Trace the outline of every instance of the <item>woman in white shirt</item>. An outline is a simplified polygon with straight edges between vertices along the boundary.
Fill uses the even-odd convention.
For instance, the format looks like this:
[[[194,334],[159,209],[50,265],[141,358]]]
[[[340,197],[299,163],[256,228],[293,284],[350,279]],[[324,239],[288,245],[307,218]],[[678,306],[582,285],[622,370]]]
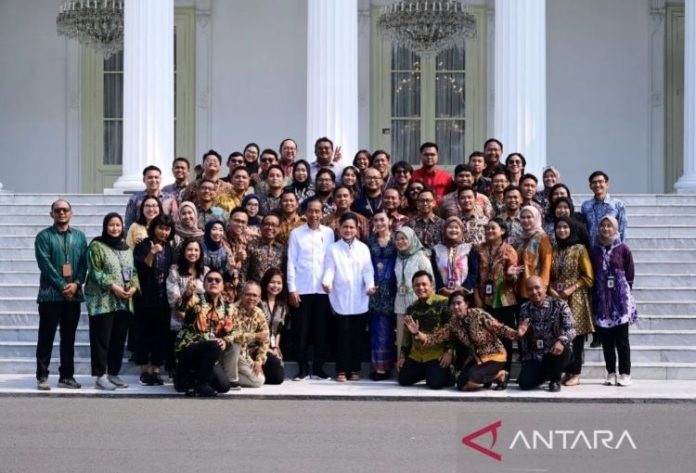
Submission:
[[[357,239],[358,229],[358,216],[351,212],[346,212],[340,218],[340,240],[332,244],[327,254],[322,282],[323,289],[328,293],[331,306],[338,317],[338,340],[336,370],[336,381],[343,382],[347,380],[356,381],[360,379],[361,358],[360,354],[361,340],[364,333],[369,297],[375,293],[374,275],[369,248]]]

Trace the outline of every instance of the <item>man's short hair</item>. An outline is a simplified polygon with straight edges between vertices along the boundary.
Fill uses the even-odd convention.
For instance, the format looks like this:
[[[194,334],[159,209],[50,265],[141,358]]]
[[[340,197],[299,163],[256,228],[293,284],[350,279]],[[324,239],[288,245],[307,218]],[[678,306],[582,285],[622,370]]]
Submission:
[[[428,272],[424,270],[420,270],[416,272],[415,272],[413,276],[412,277],[412,284],[416,279],[424,276],[428,278],[428,279],[432,284],[433,280],[433,276]]]
[[[190,163],[188,159],[184,157],[178,157],[174,159],[172,165],[174,166],[177,162],[181,162],[186,163],[186,166],[189,170],[190,168]]]
[[[285,177],[285,172],[283,168],[283,167],[278,164],[274,163],[269,166],[267,170],[267,175],[272,169],[276,169],[280,171],[283,177]]]
[[[230,215],[230,218],[234,217],[232,216],[238,213],[242,213],[248,216],[249,216],[248,211],[244,208],[240,206],[233,208],[230,212],[229,217]]]
[[[53,211],[55,206],[58,202],[65,202],[68,206],[69,209],[72,209],[70,202],[64,199],[56,199],[51,205],[51,211]]]
[[[500,175],[504,175],[508,180],[508,175],[505,169],[501,168],[497,168],[492,172],[491,177],[491,181],[495,176]]]
[[[469,191],[473,192],[475,199],[477,195],[477,193],[476,191],[472,186],[466,185],[457,191],[457,197],[458,197],[465,191]]]
[[[315,142],[314,148],[316,152],[317,147],[318,149],[319,144],[323,142],[328,142],[330,145],[332,150],[334,147],[334,145],[332,141],[327,137],[319,137]]]
[[[250,175],[250,173],[248,169],[244,166],[238,166],[231,171],[231,176],[233,176],[239,172],[244,172],[248,175]]]
[[[463,172],[468,172],[472,174],[473,176],[473,168],[468,164],[459,164],[455,167],[454,171],[454,175],[455,177],[459,174]]]
[[[270,155],[274,156],[275,159],[278,160],[278,153],[274,150],[270,148],[266,148],[261,152],[259,156],[262,156],[266,154],[270,154]]]
[[[391,162],[391,156],[387,151],[380,149],[375,151],[371,154],[369,158],[369,162],[370,166],[373,166],[375,158],[380,155],[385,155],[387,159],[387,161]]]
[[[227,161],[228,165],[231,159],[236,157],[240,157],[244,158],[244,154],[240,152],[236,151],[229,154]]]
[[[420,146],[419,151],[421,153],[423,153],[424,149],[432,147],[434,147],[439,154],[439,148],[437,144],[433,142],[425,142]]]
[[[608,175],[604,172],[600,170],[597,170],[590,174],[588,181],[589,182],[591,183],[594,178],[598,176],[602,176],[606,181],[609,181],[609,179]]]
[[[391,170],[391,174],[394,175],[400,170],[403,169],[407,171],[407,172],[411,174],[413,173],[413,169],[412,165],[407,162],[402,160],[392,165]]]
[[[161,175],[162,173],[160,168],[154,165],[149,165],[144,168],[142,172],[143,177],[145,177],[148,172],[151,171],[156,171]]]
[[[320,168],[317,173],[315,177],[315,181],[318,181],[319,177],[324,174],[328,174],[335,183],[336,177],[335,173],[330,169],[328,168]]]
[[[222,160],[221,156],[218,152],[213,149],[211,149],[209,150],[203,154],[202,160],[205,161],[206,157],[212,155],[216,157],[221,165],[222,164]]]
[[[278,150],[280,152],[282,152],[282,148],[285,143],[286,142],[291,140],[297,149],[297,143],[294,139],[290,138],[284,138],[280,143]]]
[[[523,181],[530,179],[532,179],[537,185],[538,183],[538,179],[535,175],[530,173],[527,173],[522,176],[521,177],[519,181],[520,185]]]
[[[485,156],[483,152],[479,151],[474,151],[469,155],[468,160],[470,162],[472,158],[477,157],[485,158]]]
[[[198,190],[204,183],[210,183],[214,185],[217,190],[217,183],[213,180],[207,177],[204,177],[199,180]]]
[[[499,146],[501,150],[502,153],[503,149],[503,145],[502,142],[495,138],[490,138],[484,142],[484,151],[490,143],[497,143]]]
[[[521,191],[519,187],[515,185],[509,185],[504,189],[503,194],[505,196],[510,192],[516,191],[520,193],[521,195]]]

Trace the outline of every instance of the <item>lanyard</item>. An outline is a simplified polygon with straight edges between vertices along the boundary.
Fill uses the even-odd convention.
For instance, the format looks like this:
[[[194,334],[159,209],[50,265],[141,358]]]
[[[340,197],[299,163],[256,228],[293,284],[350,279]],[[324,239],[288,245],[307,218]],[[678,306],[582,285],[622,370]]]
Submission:
[[[453,247],[448,250],[448,282],[458,283],[455,264],[456,255],[457,251],[457,247]]]
[[[60,234],[56,232],[56,240],[64,255],[64,259],[65,263],[69,263],[69,259],[68,257],[70,250],[71,242],[70,235],[69,231],[66,231],[61,240]]]

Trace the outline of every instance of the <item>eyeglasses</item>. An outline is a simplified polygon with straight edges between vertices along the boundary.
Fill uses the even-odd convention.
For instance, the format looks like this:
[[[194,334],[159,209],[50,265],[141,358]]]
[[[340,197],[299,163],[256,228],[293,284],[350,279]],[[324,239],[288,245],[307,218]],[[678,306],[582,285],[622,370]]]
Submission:
[[[317,179],[317,182],[322,182],[324,183],[333,182],[333,179],[329,178],[321,178]]]
[[[243,225],[247,225],[248,222],[244,220],[236,219],[232,219],[232,222],[238,224]]]
[[[64,208],[60,207],[62,208],[54,208],[53,211],[55,213],[68,213],[72,210],[69,208]]]
[[[263,158],[259,160],[261,161],[259,162],[266,163],[272,163],[276,160],[273,158]]]
[[[382,178],[379,176],[365,176],[365,180],[368,181],[374,181],[379,180]]]
[[[422,192],[424,190],[423,188],[415,187],[413,188],[412,188],[407,192],[411,193],[418,192]]]
[[[511,165],[521,165],[522,163],[522,161],[520,160],[511,160],[506,164]]]
[[[202,192],[213,192],[215,189],[211,187],[203,187],[199,188]]]
[[[430,204],[434,202],[434,200],[432,199],[417,199],[417,203],[423,203]]]
[[[244,164],[244,161],[242,160],[233,160],[229,161],[229,164],[235,164],[240,165]]]
[[[222,282],[222,278],[212,277],[208,278],[206,278],[206,282],[212,284],[217,284]]]
[[[398,170],[393,174],[409,174],[409,171],[401,169],[399,170]]]

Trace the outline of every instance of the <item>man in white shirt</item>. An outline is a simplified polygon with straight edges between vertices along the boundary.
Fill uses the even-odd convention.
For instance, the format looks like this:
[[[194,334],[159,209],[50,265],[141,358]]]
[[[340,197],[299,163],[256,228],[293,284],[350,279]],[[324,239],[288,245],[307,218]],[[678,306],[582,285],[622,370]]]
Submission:
[[[323,214],[321,201],[314,198],[307,201],[305,215],[307,223],[291,231],[288,244],[287,281],[290,298],[290,304],[293,309],[293,326],[299,370],[294,380],[304,380],[308,374],[308,347],[311,343],[314,347],[314,355],[312,367],[312,376],[324,380],[328,378],[323,369],[325,354],[327,320],[330,314],[330,306],[328,296],[321,286],[324,267],[324,261],[329,248],[334,241],[333,230],[320,224]]]

